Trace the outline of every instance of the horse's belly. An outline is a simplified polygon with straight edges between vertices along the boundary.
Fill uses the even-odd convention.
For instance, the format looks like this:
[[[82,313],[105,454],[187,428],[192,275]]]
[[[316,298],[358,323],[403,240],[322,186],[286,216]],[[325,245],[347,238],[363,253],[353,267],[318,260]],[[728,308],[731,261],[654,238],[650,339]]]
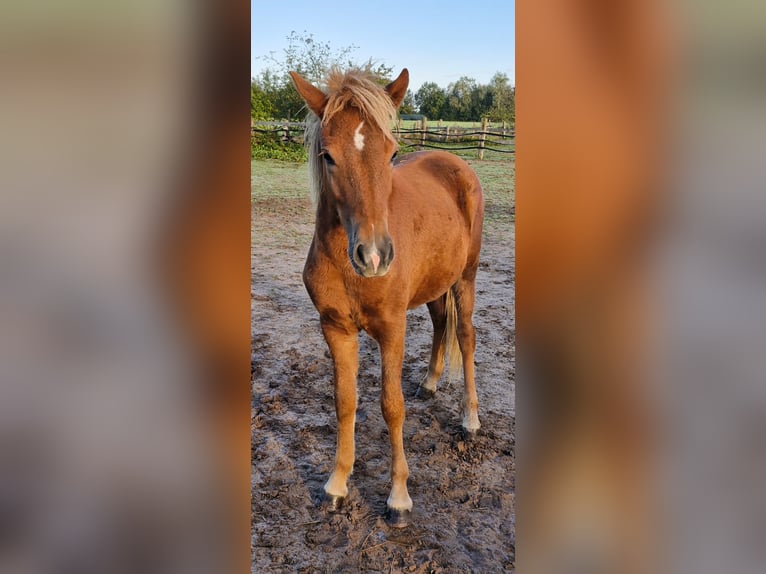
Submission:
[[[451,283],[449,283],[438,289],[428,291],[424,290],[417,293],[415,297],[410,302],[407,309],[413,309],[437,299],[447,291]]]
[[[441,246],[441,250],[432,252],[425,267],[424,272],[413,286],[413,292],[410,297],[408,308],[414,308],[436,299],[442,295],[459,279],[465,268],[467,261],[467,247],[460,245],[449,247]]]

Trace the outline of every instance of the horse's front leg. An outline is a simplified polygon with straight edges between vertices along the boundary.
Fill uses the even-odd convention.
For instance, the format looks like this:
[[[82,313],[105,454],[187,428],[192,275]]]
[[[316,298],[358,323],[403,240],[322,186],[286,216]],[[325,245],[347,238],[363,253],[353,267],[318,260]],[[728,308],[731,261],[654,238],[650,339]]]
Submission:
[[[354,329],[341,327],[333,323],[322,321],[322,330],[332,356],[334,365],[334,390],[337,424],[337,438],[335,463],[333,472],[324,486],[326,502],[329,510],[334,511],[339,509],[348,492],[347,481],[353,467],[355,452],[354,433],[356,409],[357,405],[356,384],[358,365],[358,342],[357,333]]]
[[[409,473],[403,447],[403,426],[405,415],[404,399],[401,386],[401,379],[406,323],[402,321],[379,330],[373,334],[380,344],[382,369],[382,385],[381,402],[382,412],[388,428],[392,453],[391,474],[392,487],[387,502],[387,520],[390,525],[396,527],[404,527],[408,525],[411,516],[412,502],[407,489],[407,481]]]

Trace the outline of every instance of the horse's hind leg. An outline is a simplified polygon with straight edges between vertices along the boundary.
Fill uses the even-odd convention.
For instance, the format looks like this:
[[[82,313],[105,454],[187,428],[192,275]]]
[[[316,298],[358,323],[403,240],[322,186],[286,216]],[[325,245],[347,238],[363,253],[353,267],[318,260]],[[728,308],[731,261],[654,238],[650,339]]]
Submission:
[[[446,323],[446,294],[427,304],[434,328],[432,348],[430,361],[425,379],[421,383],[417,392],[417,396],[424,399],[432,398],[435,394],[438,381],[444,369],[444,355],[445,349],[444,338]]]
[[[462,408],[463,414],[462,427],[466,437],[474,437],[480,428],[478,414],[478,397],[476,392],[474,362],[475,344],[475,331],[472,321],[475,299],[475,283],[476,269],[468,269],[464,275],[453,287],[457,311],[457,335],[463,361],[464,381],[464,394]]]
[[[358,341],[356,332],[345,330],[323,320],[322,329],[333,359],[334,369],[334,389],[337,424],[337,440],[334,470],[324,486],[325,498],[330,511],[334,511],[339,508],[348,492],[347,481],[352,471],[355,456],[354,429],[357,403],[356,382],[358,366]]]

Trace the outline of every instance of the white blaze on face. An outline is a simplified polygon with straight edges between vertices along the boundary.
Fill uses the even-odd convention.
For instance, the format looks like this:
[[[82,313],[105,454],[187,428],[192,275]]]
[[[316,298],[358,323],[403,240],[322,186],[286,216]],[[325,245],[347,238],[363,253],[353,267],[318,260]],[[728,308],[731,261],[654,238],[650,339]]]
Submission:
[[[361,152],[364,148],[364,135],[360,133],[363,126],[364,122],[362,121],[357,127],[354,133],[354,144],[357,150]]]
[[[372,251],[370,257],[373,264],[373,272],[376,273],[379,266],[380,260],[379,252],[373,238],[373,246]],[[371,227],[372,233],[374,239],[374,223]]]

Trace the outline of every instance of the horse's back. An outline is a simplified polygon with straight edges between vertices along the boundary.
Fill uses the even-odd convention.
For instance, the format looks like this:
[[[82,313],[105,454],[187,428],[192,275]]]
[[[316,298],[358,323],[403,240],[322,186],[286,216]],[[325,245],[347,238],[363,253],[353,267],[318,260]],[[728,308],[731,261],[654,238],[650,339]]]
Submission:
[[[483,197],[480,182],[470,166],[458,157],[446,152],[417,152],[403,157],[396,165],[389,224],[400,261],[396,268],[397,283],[410,285],[410,308],[432,300],[443,294],[460,276],[472,276],[478,267],[483,213]]]
[[[424,151],[411,153],[404,156],[396,163],[395,173],[407,182],[412,189],[410,193],[424,197],[426,201],[432,203],[438,200],[438,194],[443,193],[451,197],[467,224],[469,233],[478,227],[480,231],[483,214],[483,195],[481,185],[474,171],[465,161],[451,153],[442,151]]]

